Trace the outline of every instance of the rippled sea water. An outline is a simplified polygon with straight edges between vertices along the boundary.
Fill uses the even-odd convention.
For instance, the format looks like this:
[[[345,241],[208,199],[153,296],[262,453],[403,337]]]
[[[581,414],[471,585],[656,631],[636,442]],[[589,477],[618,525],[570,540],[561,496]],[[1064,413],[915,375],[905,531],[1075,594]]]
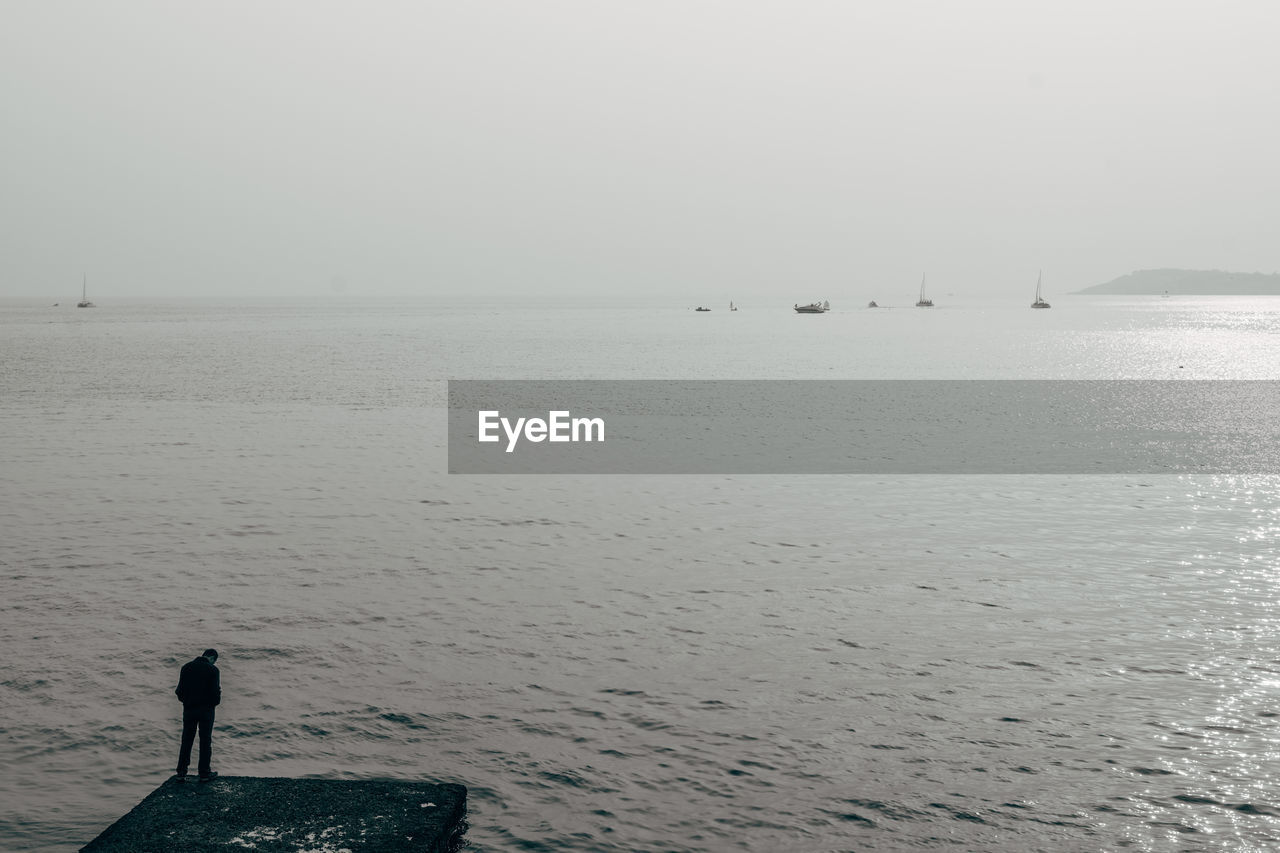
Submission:
[[[219,648],[225,696],[215,734],[215,765],[223,774],[433,779],[468,785],[471,849],[488,851],[1265,850],[1280,846],[1280,477],[1075,476],[465,477],[444,474],[445,378],[1275,378],[1280,361],[1280,299],[1065,299],[1047,313],[982,304],[799,317],[783,305],[704,314],[643,306],[464,308],[423,303],[267,305],[130,303],[80,311],[10,302],[0,306],[0,649],[0,849],[69,851],[88,841],[168,777],[176,760],[179,706],[171,693],[179,666],[209,644]]]

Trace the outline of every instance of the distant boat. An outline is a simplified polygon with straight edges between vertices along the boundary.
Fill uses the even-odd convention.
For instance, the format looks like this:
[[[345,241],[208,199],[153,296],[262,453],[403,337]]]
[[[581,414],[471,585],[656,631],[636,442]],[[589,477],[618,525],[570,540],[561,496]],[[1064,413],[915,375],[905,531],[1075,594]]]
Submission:
[[[868,303],[867,307],[870,308],[877,308],[879,307],[876,301],[873,300]]]
[[[810,314],[817,314],[824,313],[830,310],[829,302],[825,301],[821,303],[814,302],[803,306],[795,304],[794,309],[797,313]]]
[[[709,312],[711,309],[702,306],[698,306],[700,307],[694,308],[695,312]]]
[[[731,301],[729,305],[729,311],[734,312],[738,310],[738,308],[736,307],[732,301]]]
[[[87,300],[87,274],[82,281],[82,300],[78,302],[76,307],[81,308],[89,308],[96,307],[93,303]]]
[[[1044,301],[1041,295],[1041,281],[1042,273],[1038,274],[1035,301],[1031,304],[1031,308],[1036,309],[1047,309],[1052,306],[1046,301]]]
[[[919,297],[915,307],[933,307],[935,303],[930,299],[926,298],[926,290],[925,277],[923,274],[920,288]]]

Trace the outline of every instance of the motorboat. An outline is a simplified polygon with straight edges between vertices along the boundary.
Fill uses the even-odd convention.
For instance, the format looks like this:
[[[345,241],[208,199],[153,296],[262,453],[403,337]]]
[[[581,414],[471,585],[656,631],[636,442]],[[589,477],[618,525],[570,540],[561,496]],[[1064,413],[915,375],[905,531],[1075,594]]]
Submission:
[[[824,301],[820,303],[815,302],[805,305],[794,304],[794,309],[797,313],[808,314],[818,314],[825,313],[830,310],[829,302]]]

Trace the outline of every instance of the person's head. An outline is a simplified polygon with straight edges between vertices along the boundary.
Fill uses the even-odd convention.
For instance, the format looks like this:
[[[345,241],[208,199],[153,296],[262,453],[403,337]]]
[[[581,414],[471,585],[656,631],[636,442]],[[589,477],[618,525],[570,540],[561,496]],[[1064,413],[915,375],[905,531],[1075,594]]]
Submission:
[[[218,652],[214,649],[210,648],[205,650],[201,656],[208,659],[210,663],[216,663],[218,656]]]

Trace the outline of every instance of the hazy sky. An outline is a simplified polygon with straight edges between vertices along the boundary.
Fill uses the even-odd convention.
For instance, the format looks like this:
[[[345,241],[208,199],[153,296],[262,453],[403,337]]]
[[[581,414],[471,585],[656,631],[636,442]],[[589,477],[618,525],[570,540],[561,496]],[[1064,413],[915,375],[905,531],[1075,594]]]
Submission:
[[[1138,268],[1171,267],[1280,271],[1280,3],[970,0],[951,2],[768,0],[519,0],[515,2],[76,2],[5,0],[0,19],[0,296],[74,296],[87,272],[93,298],[323,294],[636,295],[698,301],[910,296],[926,269],[934,293],[1029,296],[1042,267],[1048,295],[1091,285]]]

